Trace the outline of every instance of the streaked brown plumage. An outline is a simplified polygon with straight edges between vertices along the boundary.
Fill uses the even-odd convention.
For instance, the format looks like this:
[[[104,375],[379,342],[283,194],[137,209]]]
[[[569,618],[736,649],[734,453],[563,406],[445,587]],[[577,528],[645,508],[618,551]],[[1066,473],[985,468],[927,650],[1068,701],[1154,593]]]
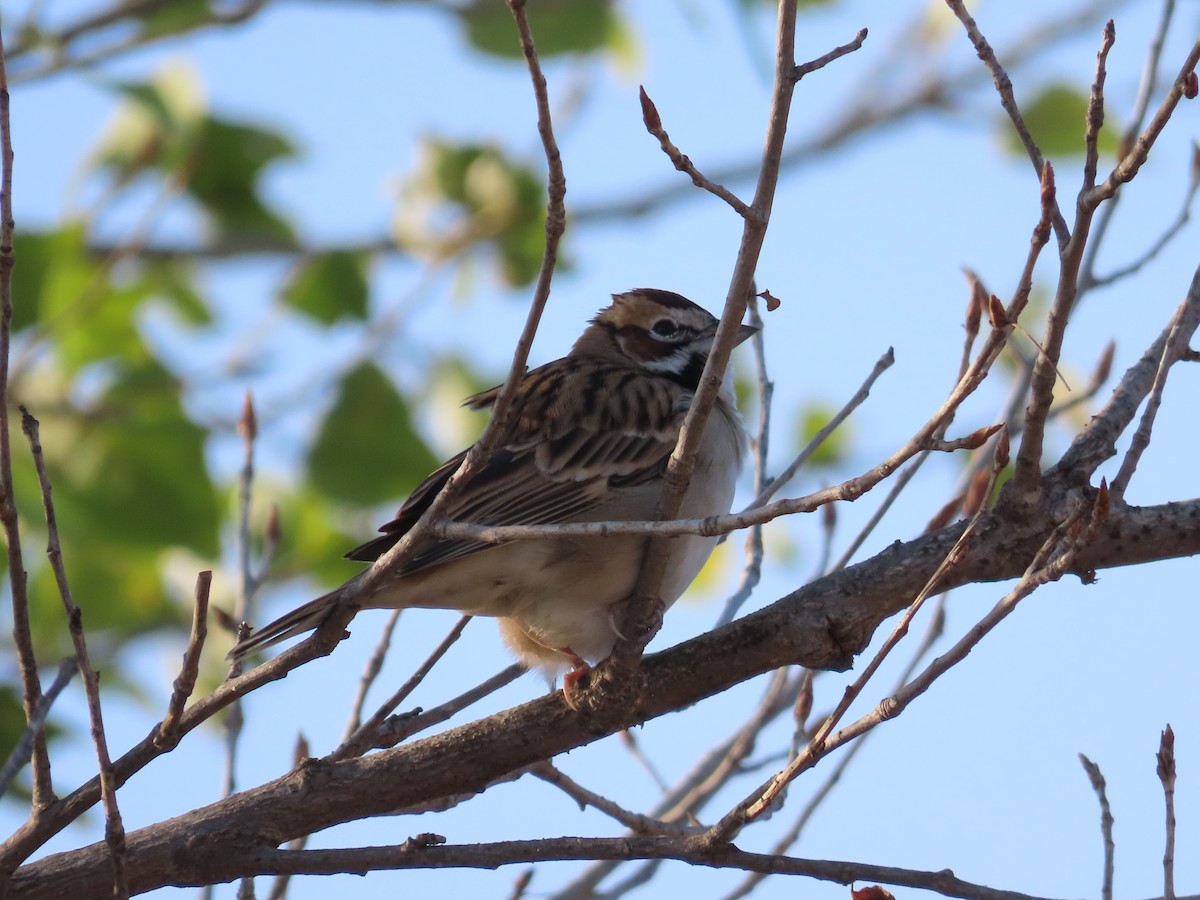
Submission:
[[[668,461],[704,366],[718,322],[711,314],[676,293],[642,288],[618,295],[594,318],[567,356],[530,371],[519,384],[512,426],[504,444],[454,498],[445,514],[453,520],[493,525],[648,519],[654,514]],[[373,595],[359,600],[364,606],[446,608],[497,618],[505,641],[526,666],[541,668],[550,678],[565,668],[606,657],[617,639],[609,609],[633,590],[647,541],[642,535],[527,540],[495,545],[463,540],[438,541],[398,566]],[[679,515],[687,519],[728,512],[746,441],[727,378],[702,436],[695,471]],[[435,471],[412,494],[380,536],[346,554],[351,560],[374,561],[395,544],[416,522],[461,463],[465,450]],[[362,573],[341,587],[290,612],[237,645],[230,654],[237,658],[318,626],[340,601],[347,586],[364,577]],[[660,598],[669,606],[689,586],[715,545],[716,539],[692,536],[674,539]],[[496,387],[466,401],[474,409],[490,409],[499,393]],[[739,342],[755,331],[742,325]]]

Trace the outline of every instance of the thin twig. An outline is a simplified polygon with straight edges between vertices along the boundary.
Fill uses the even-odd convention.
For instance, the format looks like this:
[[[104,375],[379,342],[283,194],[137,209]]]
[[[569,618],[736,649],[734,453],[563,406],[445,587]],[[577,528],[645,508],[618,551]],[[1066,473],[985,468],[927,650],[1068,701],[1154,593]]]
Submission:
[[[1158,776],[1162,784],[1165,804],[1165,846],[1163,860],[1164,882],[1164,900],[1175,900],[1174,871],[1176,825],[1175,802],[1176,765],[1174,747],[1175,736],[1172,727],[1168,724],[1161,735],[1156,768]]]
[[[391,611],[376,645],[364,668],[341,741],[346,742],[360,726],[362,721],[362,712],[371,687],[381,671],[397,624],[403,609],[398,608]]]
[[[894,348],[890,348],[877,360],[871,371],[858,390],[830,420],[812,438],[785,469],[762,490],[745,509],[751,510],[765,505],[780,488],[794,477],[796,473],[827,438],[851,413],[867,399],[874,384],[881,375],[895,363]]]
[[[1103,90],[1107,72],[1106,67],[1108,54],[1115,41],[1115,28],[1113,20],[1109,18],[1104,28],[1101,47],[1097,54],[1096,70],[1090,93],[1085,128],[1085,153],[1083,190],[1090,190],[1095,184],[1099,157],[1098,144],[1099,135],[1104,119],[1104,95]]]
[[[758,423],[752,444],[754,468],[753,472],[755,496],[760,495],[767,483],[766,469],[770,443],[770,431],[774,384],[768,376],[765,353],[764,324],[759,310],[758,295],[754,294],[748,302],[748,323],[757,329],[750,340],[758,389]],[[754,526],[748,530],[745,542],[746,560],[738,586],[726,601],[715,627],[721,626],[734,618],[760,581],[764,554],[762,526]]]
[[[670,139],[662,124],[661,118],[655,105],[643,87],[639,87],[639,94],[645,127],[650,134],[658,139],[661,148],[671,161],[676,169],[688,175],[696,186],[708,191],[726,202],[744,219],[756,216],[755,211],[725,187],[709,180],[701,173],[692,162]]]
[[[374,746],[377,750],[389,748],[426,729],[447,720],[480,699],[500,689],[520,677],[527,670],[519,664],[513,664],[470,690],[443,704],[415,715],[389,718],[378,730]]]
[[[120,898],[129,898],[125,853],[125,832],[116,796],[116,780],[105,733],[99,693],[99,673],[92,668],[82,625],[82,609],[73,601],[63,561],[51,488],[40,441],[38,421],[22,406],[22,427],[29,441],[41,490],[48,534],[47,555],[62,600],[85,689],[92,737],[98,762],[105,819],[105,840],[109,848],[113,874],[113,896]]]
[[[239,591],[233,616],[234,622],[247,623],[254,619],[253,602],[258,583],[252,570],[250,538],[250,525],[255,471],[254,452],[258,432],[257,419],[251,393],[246,390],[238,423],[238,431],[242,441],[243,459],[238,482],[238,500],[237,549],[239,567]],[[240,739],[245,722],[245,706],[236,699],[230,706],[223,724],[225,736],[225,764],[222,790],[223,796],[231,796],[236,790],[237,760]],[[202,891],[202,897],[206,900],[212,896],[213,886],[208,884]],[[239,663],[235,660],[232,672],[237,670]]]
[[[70,657],[61,661],[55,679],[41,696],[33,718],[27,725],[0,770],[0,795],[4,794],[12,781],[24,766],[29,762],[36,737],[42,733],[44,724],[54,701],[78,671],[78,662],[76,658]]]
[[[624,747],[650,778],[663,794],[669,791],[669,786],[657,768],[642,750],[633,731],[629,729],[620,731],[619,736]]]
[[[668,463],[655,517],[663,521],[677,515],[695,466],[700,439],[718,393],[749,298],[754,292],[754,276],[774,201],[794,87],[796,7],[784,2],[779,8],[777,32],[774,87],[760,170],[752,204],[753,216],[743,218],[742,238],[718,329],[697,390]],[[627,671],[636,666],[645,646],[656,634],[654,610],[659,606],[658,593],[670,552],[670,542],[655,535],[649,542],[634,590],[621,615],[621,632],[632,637],[619,640],[609,660],[613,672]]]
[[[774,844],[771,851],[772,855],[782,855],[798,840],[805,827],[839,782],[853,760],[870,736],[870,731],[854,742],[840,758],[819,787],[807,801],[787,831]],[[897,681],[895,690],[900,690],[912,676],[918,666],[943,634],[945,619],[945,594],[941,594],[923,638]],[[749,895],[766,876],[761,873],[750,873],[734,890],[725,896],[722,900],[738,900]]]
[[[329,756],[329,760],[341,760],[363,753],[377,737],[378,728],[384,721],[419,685],[435,665],[458,639],[472,616],[463,614],[442,641],[402,687],[377,709],[373,715],[338,746]]]
[[[1181,360],[1188,347],[1193,328],[1184,317],[1195,319],[1197,309],[1200,309],[1200,267],[1193,278],[1185,303],[1178,308],[1171,322],[1159,365],[1139,423],[1117,474],[1112,483],[1112,490],[1115,497],[1122,499],[1144,451],[1148,448],[1156,416],[1161,404],[1166,380],[1172,365]]]
[[[257,871],[276,874],[313,874],[362,873],[378,870],[426,868],[485,868],[548,861],[610,859],[675,859],[702,866],[805,876],[848,885],[856,880],[927,889],[947,897],[969,900],[1040,900],[1032,896],[963,881],[947,869],[926,871],[835,860],[815,860],[746,852],[731,846],[707,847],[697,837],[624,837],[616,838],[581,838],[573,837],[480,844],[435,846],[411,841],[399,846],[295,851],[266,848],[256,851],[253,863]]]
[[[1107,795],[1106,782],[1098,765],[1080,752],[1079,757],[1099,802],[1101,813],[1101,830],[1104,849],[1104,858],[1101,900],[1113,900],[1113,880],[1115,868],[1115,844],[1113,836],[1114,819]]]
[[[13,154],[11,135],[10,100],[3,42],[0,36],[0,522],[3,526],[7,551],[7,566],[12,598],[13,633],[22,685],[22,701],[27,724],[34,721],[41,701],[42,691],[30,626],[27,576],[22,554],[19,523],[14,491],[9,411],[10,401],[9,373],[13,317],[12,274],[14,263],[14,225],[12,208]],[[35,731],[32,752],[32,806],[35,814],[55,800],[44,731]]]
[[[669,823],[629,811],[610,800],[584,787],[557,768],[548,760],[531,768],[530,773],[540,779],[554,785],[578,803],[581,809],[591,806],[614,819],[636,834],[649,835],[679,835],[699,832],[697,827]]]
[[[212,577],[212,570],[204,570],[198,574],[195,587],[193,618],[188,642],[186,646],[179,676],[175,679],[166,714],[158,730],[157,740],[165,747],[174,745],[178,738],[178,728],[186,703],[191,696],[197,682],[200,656],[207,634],[207,618]]]
[[[868,34],[868,28],[862,28],[850,42],[839,46],[815,59],[795,66],[792,71],[791,76],[794,81],[798,82],[807,75],[822,68],[835,60],[861,48]]]
[[[983,507],[972,518],[952,548],[905,611],[889,636],[862,672],[846,690],[833,712],[824,720],[803,751],[799,754],[769,782],[766,788],[730,812],[706,835],[706,839],[718,842],[728,841],[747,823],[761,816],[773,807],[791,781],[814,764],[817,758],[828,753],[827,739],[840,720],[892,650],[907,633],[910,623],[927,598],[938,591],[944,575],[959,562],[984,513]],[[1007,442],[1001,440],[989,481],[993,484],[1008,463]]]
[[[1045,163],[1043,155],[1032,137],[1016,102],[1011,79],[999,61],[995,52],[966,8],[964,0],[947,0],[947,4],[962,24],[978,55],[991,74],[1003,108],[1008,115],[1018,136],[1022,143],[1039,178],[1043,172]],[[1070,235],[1061,211],[1055,203],[1052,216],[1053,227],[1060,247],[1065,247]]]
[[[1095,277],[1095,264],[1120,200],[1120,192],[1114,195],[1111,202],[1105,205],[1097,217],[1081,268],[1079,292],[1081,296],[1093,287],[1111,283],[1134,272],[1160,252],[1170,239],[1187,221],[1191,199],[1195,192],[1194,187],[1185,201],[1181,217],[1139,261],[1103,279]],[[1127,148],[1131,147],[1143,125],[1157,83],[1158,71],[1166,38],[1175,9],[1175,0],[1164,0],[1162,13],[1154,36],[1148,48],[1137,93],[1126,129],[1119,143],[1118,158],[1123,157]]]

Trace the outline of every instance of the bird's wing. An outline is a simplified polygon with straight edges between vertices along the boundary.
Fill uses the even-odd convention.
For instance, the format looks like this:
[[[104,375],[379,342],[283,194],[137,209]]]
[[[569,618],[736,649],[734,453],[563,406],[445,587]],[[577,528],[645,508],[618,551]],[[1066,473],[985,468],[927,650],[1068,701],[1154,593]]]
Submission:
[[[603,519],[603,506],[620,490],[660,475],[674,447],[690,395],[680,387],[618,367],[578,369],[561,360],[527,373],[506,444],[491,455],[482,469],[465,484],[445,512],[453,520],[491,525],[544,524]],[[393,520],[382,527],[382,535],[346,554],[348,558],[372,562],[397,543],[425,511],[463,461],[465,450],[439,468],[415,490]],[[406,562],[397,574],[407,574],[495,546],[477,541],[449,540],[436,542]],[[493,389],[466,401],[476,408],[492,407],[499,389]]]

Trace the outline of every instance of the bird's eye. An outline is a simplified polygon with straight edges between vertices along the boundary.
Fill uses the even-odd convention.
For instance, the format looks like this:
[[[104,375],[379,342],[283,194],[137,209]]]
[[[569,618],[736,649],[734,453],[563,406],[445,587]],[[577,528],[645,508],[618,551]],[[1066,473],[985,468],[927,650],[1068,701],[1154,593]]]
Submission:
[[[652,326],[652,333],[661,337],[670,337],[675,335],[679,331],[679,327],[677,323],[669,319],[661,319]]]

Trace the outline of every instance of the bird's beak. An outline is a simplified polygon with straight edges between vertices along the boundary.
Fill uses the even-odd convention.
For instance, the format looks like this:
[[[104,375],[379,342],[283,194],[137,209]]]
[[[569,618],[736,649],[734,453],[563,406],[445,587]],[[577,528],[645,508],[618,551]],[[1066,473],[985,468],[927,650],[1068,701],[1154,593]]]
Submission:
[[[760,329],[752,325],[742,324],[739,328],[734,346],[739,345],[758,332]]]

